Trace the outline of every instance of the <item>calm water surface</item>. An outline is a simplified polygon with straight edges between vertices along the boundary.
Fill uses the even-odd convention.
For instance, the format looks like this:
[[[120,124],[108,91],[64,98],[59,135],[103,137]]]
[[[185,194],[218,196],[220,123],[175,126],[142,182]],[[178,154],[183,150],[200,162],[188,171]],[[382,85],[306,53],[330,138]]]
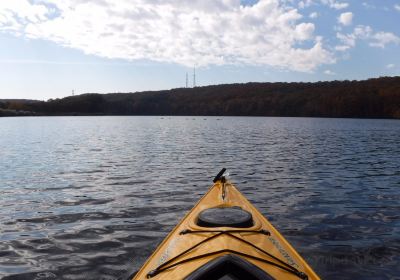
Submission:
[[[229,168],[231,179],[238,187],[282,233],[324,279],[400,279],[400,121],[390,120],[313,119],[301,118],[134,117],[44,117],[40,118],[0,118],[0,279],[116,279],[128,271],[138,269],[156,246],[210,186],[212,177],[223,167]]]

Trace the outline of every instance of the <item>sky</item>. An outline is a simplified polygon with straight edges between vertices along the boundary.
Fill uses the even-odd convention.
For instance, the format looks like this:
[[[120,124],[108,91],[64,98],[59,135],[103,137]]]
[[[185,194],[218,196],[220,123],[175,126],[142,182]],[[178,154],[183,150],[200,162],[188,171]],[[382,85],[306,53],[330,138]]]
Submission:
[[[256,82],[290,82],[299,81],[310,82],[330,80],[360,80],[383,76],[400,76],[400,0],[66,0],[0,0],[0,99],[17,98],[46,100],[90,92],[102,93],[156,90],[185,87],[187,72],[189,80],[189,86],[193,86],[193,68],[196,67],[196,86],[217,84]]]

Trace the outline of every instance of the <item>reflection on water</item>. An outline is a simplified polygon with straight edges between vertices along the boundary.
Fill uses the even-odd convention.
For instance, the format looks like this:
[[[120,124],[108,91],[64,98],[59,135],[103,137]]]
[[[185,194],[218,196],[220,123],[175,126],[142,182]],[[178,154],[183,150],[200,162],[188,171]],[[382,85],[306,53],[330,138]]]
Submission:
[[[223,167],[227,167],[235,184],[273,223],[324,279],[393,279],[400,274],[400,156],[400,121],[371,120],[283,118],[175,117],[55,117],[51,118],[0,118],[0,276],[4,279],[115,279],[127,272],[138,269],[156,246],[210,186],[212,177]]]

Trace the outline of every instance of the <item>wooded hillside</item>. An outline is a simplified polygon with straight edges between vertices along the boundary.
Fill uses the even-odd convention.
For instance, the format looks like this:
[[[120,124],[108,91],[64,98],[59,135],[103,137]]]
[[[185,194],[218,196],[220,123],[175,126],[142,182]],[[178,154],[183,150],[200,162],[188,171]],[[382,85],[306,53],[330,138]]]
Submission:
[[[362,81],[342,81],[307,83],[261,83],[231,84],[148,92],[99,94],[92,93],[45,101],[19,100],[0,100],[0,115],[162,115],[218,115],[233,116],[282,116],[305,117],[344,117],[367,118],[400,118],[400,77],[384,77]]]

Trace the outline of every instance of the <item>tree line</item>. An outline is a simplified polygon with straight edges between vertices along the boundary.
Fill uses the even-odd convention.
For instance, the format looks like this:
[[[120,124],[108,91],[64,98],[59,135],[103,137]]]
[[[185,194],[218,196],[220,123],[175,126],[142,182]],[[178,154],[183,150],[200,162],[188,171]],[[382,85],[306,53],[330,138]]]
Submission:
[[[183,115],[194,116],[198,115],[219,116],[273,116],[306,117],[391,118],[400,118],[400,77],[383,77],[362,81],[338,81],[307,83],[254,83],[217,85],[192,88],[180,88],[169,90],[129,93],[118,93],[102,94],[90,93],[45,101],[23,100],[0,100],[0,116],[11,115]]]

